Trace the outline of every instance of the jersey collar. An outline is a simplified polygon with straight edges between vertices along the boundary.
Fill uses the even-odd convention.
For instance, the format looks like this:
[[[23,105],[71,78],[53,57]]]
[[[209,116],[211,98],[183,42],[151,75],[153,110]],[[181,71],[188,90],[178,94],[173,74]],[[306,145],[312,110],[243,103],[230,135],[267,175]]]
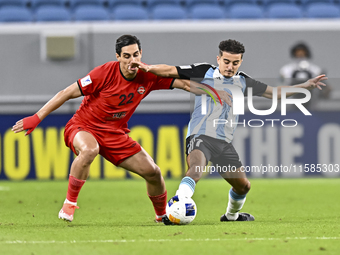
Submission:
[[[137,76],[139,71],[138,69],[137,73],[135,77],[131,79],[127,79],[123,74],[120,68],[120,64],[119,63],[119,68],[121,76],[127,81],[133,81]]]
[[[219,68],[217,67],[214,71],[213,75],[213,79],[218,79],[224,81],[228,81],[229,79],[233,79],[234,77],[239,75],[238,71],[234,76],[233,76],[229,78],[224,77],[220,72]]]

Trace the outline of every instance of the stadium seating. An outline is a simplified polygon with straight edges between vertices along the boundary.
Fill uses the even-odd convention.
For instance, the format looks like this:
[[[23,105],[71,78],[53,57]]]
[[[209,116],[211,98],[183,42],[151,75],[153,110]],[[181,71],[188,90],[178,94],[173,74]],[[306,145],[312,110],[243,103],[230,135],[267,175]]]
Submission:
[[[27,8],[18,6],[5,6],[0,9],[0,22],[29,22],[33,21],[33,17],[32,14]]]
[[[71,16],[69,10],[62,6],[42,6],[38,8],[37,9],[35,16],[35,20],[38,22],[49,22],[54,21],[52,22],[59,21],[71,21]]]
[[[28,0],[0,0],[0,8],[6,6],[15,6],[26,7],[27,1]]]
[[[264,12],[262,8],[256,5],[250,4],[233,4],[229,9],[229,15],[228,17],[232,19],[259,19],[264,18]]]
[[[60,7],[61,6],[65,6],[65,0],[30,0],[30,2],[29,2],[32,9],[35,10],[40,7],[43,6],[56,6]]]
[[[200,5],[196,5],[192,8],[191,9],[191,18],[194,19],[224,19],[226,15],[224,9],[219,6],[203,4],[198,4]]]
[[[268,7],[268,12],[267,14],[268,18],[275,19],[291,19],[302,18],[303,16],[302,10],[297,6],[293,4],[286,4],[276,3],[278,4],[273,4]]]
[[[173,19],[179,20],[188,18],[187,17],[187,13],[183,7],[179,6],[176,6],[164,4],[163,5],[159,5],[154,8],[152,14],[152,18],[155,20],[175,20]]]
[[[112,15],[114,20],[145,20],[149,19],[148,11],[147,11],[145,7],[132,5],[120,5],[113,10]]]
[[[189,8],[191,8],[197,5],[201,5],[203,4],[212,6],[219,5],[223,1],[217,0],[185,0],[185,5]]]
[[[69,4],[71,9],[74,9],[81,6],[104,6],[104,2],[107,0],[68,0]]]
[[[258,0],[224,0],[222,1],[225,7],[228,8],[235,4],[249,4],[256,5],[258,4]]]
[[[112,9],[120,5],[128,5],[126,4],[135,5],[142,6],[145,2],[145,0],[107,0],[108,5],[110,9]]]
[[[271,19],[328,18],[340,18],[340,0],[0,0],[0,9],[3,9],[4,16],[0,21],[12,20],[18,22],[22,21],[35,20],[39,22],[44,21],[100,20],[176,20],[191,19],[195,20],[202,19]],[[10,7],[22,7],[17,9],[6,9]],[[13,12],[18,10],[19,14]],[[22,14],[22,18],[18,17]]]
[[[336,2],[338,0],[299,0],[302,5],[305,6],[310,5],[308,4],[321,3],[327,3],[331,4]]]
[[[306,10],[306,17],[309,18],[340,18],[340,11],[339,7],[332,4],[322,3],[316,3],[312,4],[309,4]]]
[[[74,20],[77,21],[101,21],[110,20],[110,16],[108,10],[105,8],[101,6],[91,6],[83,5],[85,6],[80,6],[75,9],[74,14]]]
[[[165,5],[163,4],[172,5],[180,6],[182,1],[183,0],[146,0],[146,3],[149,9],[151,9],[151,10],[159,5]]]
[[[268,7],[273,4],[296,4],[297,2],[297,0],[261,0],[262,4],[264,7]]]

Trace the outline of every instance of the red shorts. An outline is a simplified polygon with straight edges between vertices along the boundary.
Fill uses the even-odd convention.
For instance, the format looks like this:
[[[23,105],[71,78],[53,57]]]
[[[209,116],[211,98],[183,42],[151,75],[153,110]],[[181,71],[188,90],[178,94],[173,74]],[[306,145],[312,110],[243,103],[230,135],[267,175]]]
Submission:
[[[64,139],[66,146],[70,148],[75,154],[77,154],[75,149],[73,145],[73,141],[76,134],[80,131],[85,131],[91,134],[97,141],[99,145],[100,149],[99,154],[112,163],[116,166],[120,164],[126,159],[131,156],[141,151],[141,146],[135,141],[125,133],[123,131],[119,132],[112,133],[105,131],[96,130],[92,129],[81,123],[75,121],[72,119],[65,125]]]

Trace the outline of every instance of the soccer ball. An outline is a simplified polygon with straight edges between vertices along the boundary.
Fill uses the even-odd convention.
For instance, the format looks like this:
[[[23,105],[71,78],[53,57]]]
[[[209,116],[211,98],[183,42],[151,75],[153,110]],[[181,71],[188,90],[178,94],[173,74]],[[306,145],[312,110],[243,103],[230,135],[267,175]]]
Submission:
[[[181,197],[181,199],[176,195],[169,200],[166,207],[166,213],[169,220],[175,224],[182,225],[188,224],[193,221],[197,213],[197,208],[195,202],[190,198]]]

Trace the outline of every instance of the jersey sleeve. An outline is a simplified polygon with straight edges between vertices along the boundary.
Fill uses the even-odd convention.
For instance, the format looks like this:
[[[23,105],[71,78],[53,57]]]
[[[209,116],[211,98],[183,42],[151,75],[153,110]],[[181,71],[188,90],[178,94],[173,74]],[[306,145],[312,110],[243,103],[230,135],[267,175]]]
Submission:
[[[180,78],[183,79],[199,78],[203,78],[205,77],[205,73],[211,68],[216,68],[212,65],[207,63],[198,63],[200,64],[196,64],[181,66],[176,66],[177,71]]]
[[[99,92],[105,85],[107,80],[110,68],[109,62],[105,64],[97,67],[88,73],[88,75],[83,78],[79,79],[78,80],[77,82],[82,95],[86,96],[92,94]]]
[[[169,89],[173,89],[173,87],[172,86],[175,79],[173,78],[168,78],[157,76],[153,83],[151,87],[150,91],[154,90]]]
[[[253,88],[253,96],[262,96],[262,95],[265,91],[266,90],[268,85],[266,85],[266,84],[256,80],[250,77],[245,77],[246,83],[246,89],[244,95],[247,96],[247,88],[249,88],[249,87]]]

